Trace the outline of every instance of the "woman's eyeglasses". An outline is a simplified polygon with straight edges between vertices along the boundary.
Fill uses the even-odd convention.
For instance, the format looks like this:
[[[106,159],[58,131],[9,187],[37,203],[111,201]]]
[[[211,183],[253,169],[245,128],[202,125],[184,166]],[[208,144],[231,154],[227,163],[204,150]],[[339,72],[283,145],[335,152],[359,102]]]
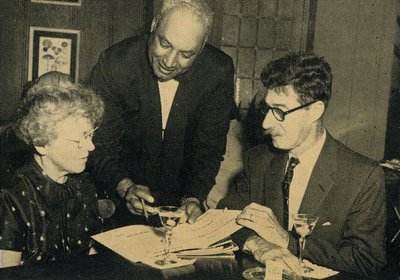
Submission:
[[[60,139],[69,141],[74,142],[76,143],[79,149],[81,149],[83,146],[83,144],[85,141],[92,140],[94,133],[98,128],[99,127],[96,127],[87,132],[81,137],[78,139],[74,139],[58,138]]]

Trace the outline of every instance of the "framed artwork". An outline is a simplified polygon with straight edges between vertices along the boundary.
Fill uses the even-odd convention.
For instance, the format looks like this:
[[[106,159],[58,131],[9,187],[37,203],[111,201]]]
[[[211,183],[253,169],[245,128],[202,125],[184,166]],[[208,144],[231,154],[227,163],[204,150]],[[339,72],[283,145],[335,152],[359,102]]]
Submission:
[[[31,2],[36,3],[52,4],[59,5],[79,6],[81,6],[81,1],[83,0],[31,0]]]
[[[31,80],[35,79],[45,73],[52,71],[58,71],[70,75],[74,82],[78,82],[79,56],[79,48],[80,30],[60,29],[37,27],[30,27],[28,70],[28,79]]]

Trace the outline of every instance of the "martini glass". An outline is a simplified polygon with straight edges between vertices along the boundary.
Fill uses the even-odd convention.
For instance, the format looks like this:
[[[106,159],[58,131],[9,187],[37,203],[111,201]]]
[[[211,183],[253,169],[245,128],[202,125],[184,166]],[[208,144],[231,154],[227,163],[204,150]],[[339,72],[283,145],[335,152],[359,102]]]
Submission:
[[[163,240],[164,248],[164,258],[161,260],[159,260],[155,263],[159,265],[164,265],[175,264],[176,261],[170,259],[170,252],[171,240],[173,232],[172,231],[178,224],[184,213],[184,212],[181,208],[173,206],[162,206],[158,208],[158,214],[160,218],[161,223],[165,230],[165,235]]]
[[[306,236],[310,235],[315,227],[318,221],[318,217],[313,215],[307,214],[294,214],[293,216],[292,214],[293,220],[293,225],[296,231],[300,236],[299,241],[299,261],[305,273],[313,271],[313,269],[305,265],[303,261],[303,256],[306,240]]]

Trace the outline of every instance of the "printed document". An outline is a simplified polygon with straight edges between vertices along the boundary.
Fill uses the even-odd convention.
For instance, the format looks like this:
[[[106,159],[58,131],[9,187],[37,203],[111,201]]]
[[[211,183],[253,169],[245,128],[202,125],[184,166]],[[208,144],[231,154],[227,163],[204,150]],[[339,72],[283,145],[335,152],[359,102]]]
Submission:
[[[92,236],[93,239],[117,253],[123,257],[133,262],[142,262],[158,268],[170,268],[194,263],[195,260],[190,259],[180,260],[177,264],[166,267],[159,267],[153,263],[157,260],[162,259],[164,250],[162,242],[165,233],[163,228],[155,228],[150,226],[140,225],[133,225],[115,229]],[[180,224],[174,229],[171,244],[171,252],[195,249],[203,249],[228,237],[241,228],[236,222],[236,218],[241,211],[237,210],[228,210],[210,209],[197,219],[194,224]]]

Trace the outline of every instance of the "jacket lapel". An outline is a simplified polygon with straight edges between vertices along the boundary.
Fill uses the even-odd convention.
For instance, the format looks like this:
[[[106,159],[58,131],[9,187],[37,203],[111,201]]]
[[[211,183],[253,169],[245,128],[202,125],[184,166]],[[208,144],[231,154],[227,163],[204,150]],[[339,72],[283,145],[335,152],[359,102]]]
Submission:
[[[327,132],[325,143],[323,147],[315,165],[308,184],[307,188],[300,206],[299,213],[315,214],[334,184],[334,179],[336,171],[336,147],[334,143],[333,139]]]
[[[272,209],[280,224],[283,224],[283,206],[282,183],[285,173],[286,165],[288,158],[288,153],[279,153],[272,158],[270,162],[270,169],[266,171],[266,185],[265,189],[267,190],[265,196],[267,206]]]
[[[144,68],[142,78],[144,82],[136,82],[134,79],[131,84],[132,93],[131,96],[137,95],[139,111],[140,116],[136,121],[141,122],[137,126],[142,128],[138,131],[142,134],[137,136],[140,137],[143,147],[143,152],[146,154],[153,154],[160,155],[162,145],[161,138],[162,133],[161,110],[161,105],[157,80],[155,76],[147,73],[151,73],[151,69],[145,69],[150,67],[146,61],[142,67]]]

